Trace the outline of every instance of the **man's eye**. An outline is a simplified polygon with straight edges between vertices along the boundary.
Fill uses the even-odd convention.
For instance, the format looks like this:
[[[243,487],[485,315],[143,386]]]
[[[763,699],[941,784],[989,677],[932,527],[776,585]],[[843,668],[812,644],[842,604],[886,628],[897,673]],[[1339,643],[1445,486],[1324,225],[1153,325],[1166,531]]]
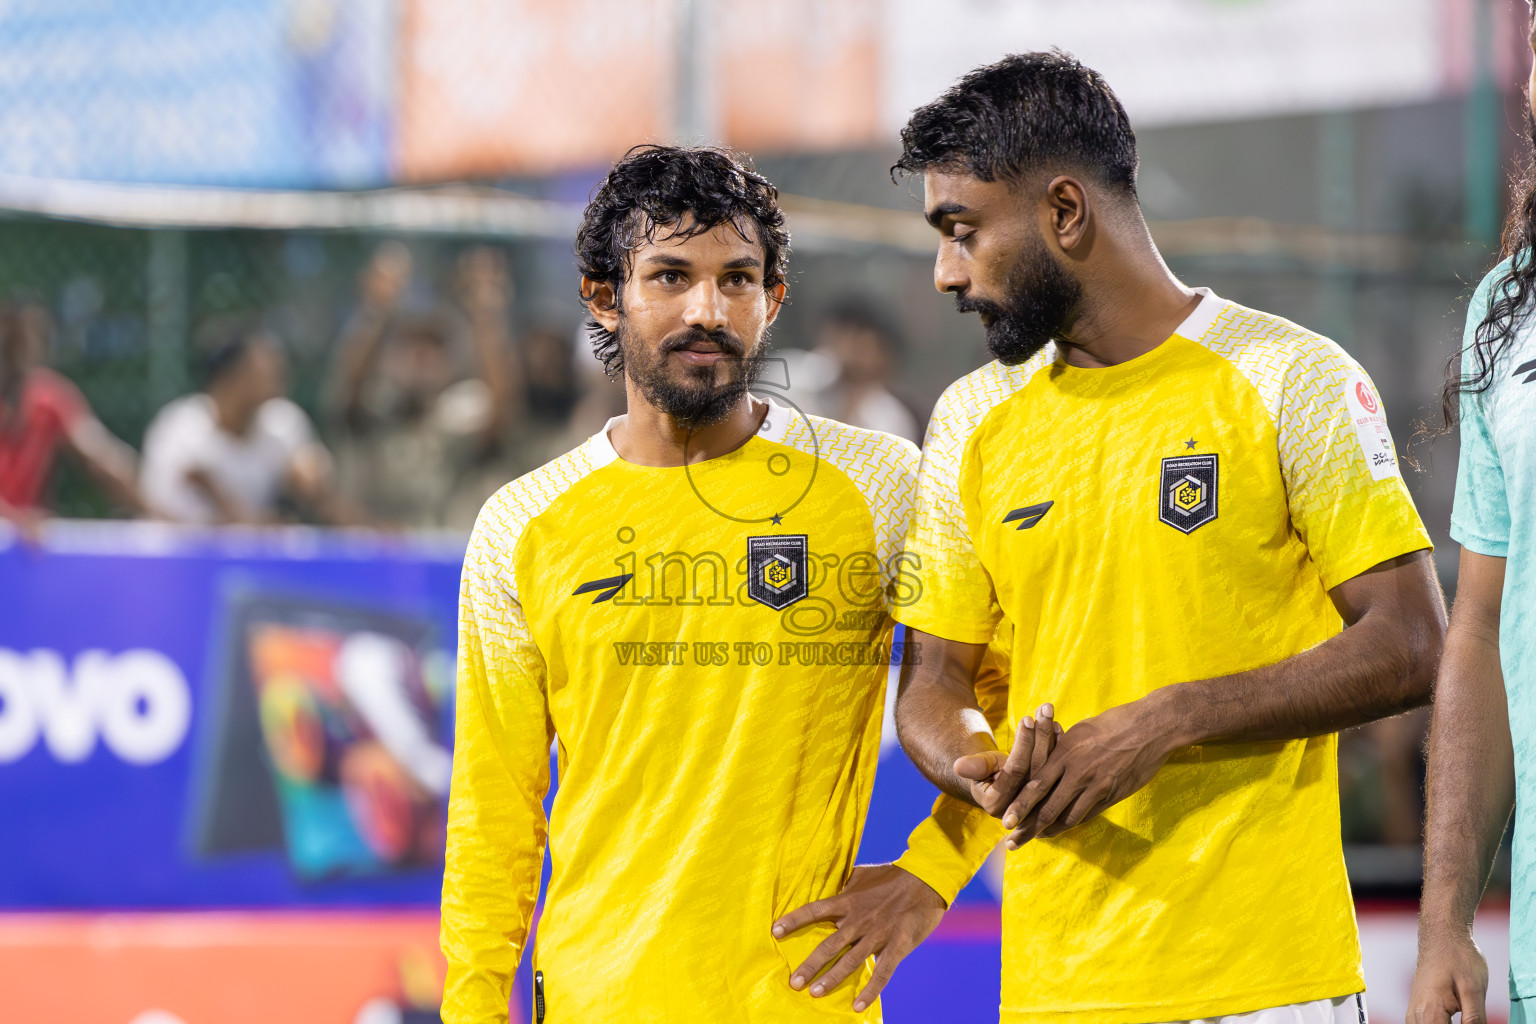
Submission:
[[[745,274],[738,273],[730,275],[727,279],[728,284],[733,286],[740,287],[747,285],[750,281]]]
[[[955,242],[961,244],[965,244],[974,237],[975,233],[973,230],[962,234],[958,233],[953,234],[952,237]]]
[[[669,270],[662,273],[658,276],[658,280],[665,284],[678,284],[681,280],[681,275],[676,271]]]

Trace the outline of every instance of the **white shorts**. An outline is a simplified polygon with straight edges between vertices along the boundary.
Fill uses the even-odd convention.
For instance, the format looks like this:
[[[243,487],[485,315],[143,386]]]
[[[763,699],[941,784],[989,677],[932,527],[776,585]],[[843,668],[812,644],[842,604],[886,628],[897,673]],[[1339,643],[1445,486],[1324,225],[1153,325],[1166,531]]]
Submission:
[[[1243,1013],[1169,1024],[1367,1024],[1363,992],[1342,997],[1290,1004]]]

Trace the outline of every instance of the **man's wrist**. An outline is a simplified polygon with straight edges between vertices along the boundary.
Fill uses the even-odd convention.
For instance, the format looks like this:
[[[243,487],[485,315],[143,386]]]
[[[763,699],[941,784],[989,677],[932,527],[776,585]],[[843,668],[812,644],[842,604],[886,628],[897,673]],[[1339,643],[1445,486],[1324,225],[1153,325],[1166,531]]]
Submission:
[[[1146,736],[1161,739],[1163,754],[1170,755],[1176,750],[1204,742],[1207,738],[1200,733],[1180,698],[1180,684],[1160,688],[1135,702]]]
[[[872,865],[872,867],[889,867],[899,870],[912,881],[921,885],[926,892],[932,894],[947,909],[954,895],[946,896],[936,884],[922,873],[914,869],[906,854],[911,854],[910,848],[902,857],[886,865]]]
[[[1428,921],[1420,921],[1417,939],[1417,948],[1421,960],[1441,956],[1450,950],[1476,945],[1471,926],[1438,926]]]
[[[942,778],[933,780],[937,788],[943,793],[972,807],[981,809],[974,792],[974,783],[957,775],[952,766],[943,771]]]
[[[1460,901],[1435,898],[1431,889],[1422,902],[1419,923],[1420,946],[1448,939],[1467,939],[1471,938],[1476,906],[1469,908],[1458,905]]]

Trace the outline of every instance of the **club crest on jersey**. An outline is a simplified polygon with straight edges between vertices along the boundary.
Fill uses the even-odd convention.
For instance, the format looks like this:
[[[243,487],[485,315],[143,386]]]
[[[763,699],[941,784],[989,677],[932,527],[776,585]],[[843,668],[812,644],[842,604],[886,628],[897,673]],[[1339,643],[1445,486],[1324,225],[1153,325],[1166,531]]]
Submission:
[[[1216,519],[1218,511],[1218,456],[1214,454],[1166,458],[1161,460],[1159,519],[1186,534]]]
[[[807,535],[778,535],[748,538],[748,597],[775,610],[780,610],[808,595],[807,557],[808,553]]]

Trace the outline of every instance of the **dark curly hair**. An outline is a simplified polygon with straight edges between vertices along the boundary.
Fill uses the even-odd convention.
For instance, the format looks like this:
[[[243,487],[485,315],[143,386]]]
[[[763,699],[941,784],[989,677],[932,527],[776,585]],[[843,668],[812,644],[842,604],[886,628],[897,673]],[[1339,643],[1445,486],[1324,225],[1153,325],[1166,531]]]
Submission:
[[[682,237],[692,237],[729,222],[746,240],[750,224],[764,249],[764,287],[770,289],[784,282],[790,243],[776,187],[753,169],[750,159],[719,148],[643,145],[632,148],[617,162],[591,196],[575,241],[577,265],[584,278],[613,285],[616,297],[621,294],[634,249],[643,241],[654,242],[658,228],[673,228],[689,213],[693,221]],[[589,316],[585,324],[595,354],[611,377],[623,371],[623,359],[617,336]]]
[[[1462,348],[1451,357],[1441,398],[1443,426],[1437,433],[1447,433],[1458,424],[1460,399],[1463,394],[1483,394],[1493,383],[1497,359],[1512,343],[1530,314],[1536,294],[1536,125],[1527,102],[1526,121],[1528,148],[1523,164],[1511,177],[1510,208],[1502,234],[1501,258],[1510,261],[1501,274],[1491,283],[1489,302],[1481,320],[1476,327],[1469,351],[1476,365],[1465,373]],[[1432,436],[1437,432],[1425,427],[1425,432]]]
[[[963,170],[985,182],[1001,180],[1017,186],[1034,173],[1070,169],[1093,176],[1099,183],[1127,197],[1135,198],[1138,161],[1135,135],[1122,104],[1100,74],[1059,49],[1012,55],[969,72],[938,99],[915,110],[901,133],[903,152],[890,171],[894,182],[900,173],[919,174],[928,169]]]

